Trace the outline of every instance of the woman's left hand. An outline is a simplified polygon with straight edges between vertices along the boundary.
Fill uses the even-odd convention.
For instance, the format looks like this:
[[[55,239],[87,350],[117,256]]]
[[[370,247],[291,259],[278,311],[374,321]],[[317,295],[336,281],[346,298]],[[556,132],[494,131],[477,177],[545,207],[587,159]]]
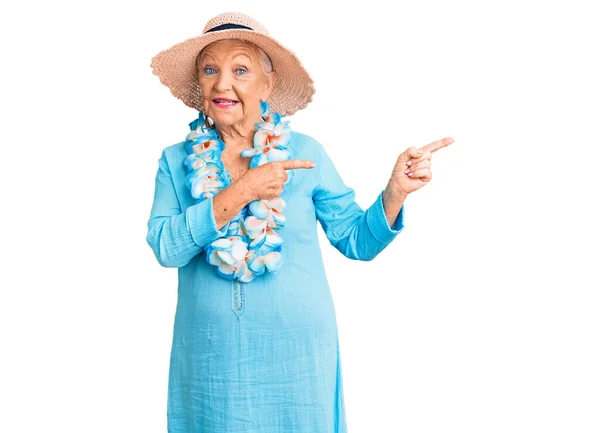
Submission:
[[[420,148],[414,147],[409,147],[406,151],[399,155],[391,177],[390,182],[394,184],[403,194],[407,195],[419,189],[432,180],[431,165],[432,153],[454,142],[454,138],[448,137],[443,139],[438,140]]]

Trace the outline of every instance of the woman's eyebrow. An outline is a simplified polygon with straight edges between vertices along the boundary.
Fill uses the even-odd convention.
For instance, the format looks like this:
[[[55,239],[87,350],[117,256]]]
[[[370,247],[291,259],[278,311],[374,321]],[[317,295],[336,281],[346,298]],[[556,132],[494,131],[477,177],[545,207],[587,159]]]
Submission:
[[[213,58],[211,59],[219,61],[211,54],[212,53],[207,52],[203,53],[200,59],[200,61],[204,61],[207,57]]]
[[[239,54],[234,57],[234,60],[238,58],[239,57],[244,57],[248,59],[251,65],[253,63],[251,57],[247,56],[249,55],[243,54]]]

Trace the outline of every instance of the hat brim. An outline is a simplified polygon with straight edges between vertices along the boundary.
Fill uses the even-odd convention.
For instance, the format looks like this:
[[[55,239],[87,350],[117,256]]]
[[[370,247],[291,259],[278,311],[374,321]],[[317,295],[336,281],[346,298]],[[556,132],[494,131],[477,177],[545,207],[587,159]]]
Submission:
[[[288,116],[307,106],[315,92],[314,82],[295,54],[269,36],[252,30],[236,29],[225,30],[207,33],[197,37],[191,38],[177,44],[153,57],[151,64],[153,74],[159,77],[161,83],[168,87],[173,95],[184,102],[188,106],[200,111],[202,107],[202,97],[195,67],[195,62],[198,54],[204,47],[213,42],[225,39],[240,39],[252,42],[259,46],[270,58],[277,76],[275,85],[267,101],[273,111],[277,112],[283,116]]]

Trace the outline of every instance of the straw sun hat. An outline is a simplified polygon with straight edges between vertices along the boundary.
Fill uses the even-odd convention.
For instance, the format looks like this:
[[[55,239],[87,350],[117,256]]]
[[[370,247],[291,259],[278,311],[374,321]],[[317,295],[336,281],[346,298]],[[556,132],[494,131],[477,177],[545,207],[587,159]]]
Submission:
[[[208,21],[201,35],[181,42],[159,53],[152,58],[151,66],[153,74],[158,76],[163,84],[168,87],[173,95],[183,101],[186,105],[199,111],[203,111],[201,91],[195,65],[197,56],[204,47],[215,41],[233,38],[249,41],[261,48],[270,58],[277,77],[274,87],[267,101],[272,110],[284,116],[288,116],[307,106],[315,92],[314,82],[295,54],[271,37],[265,27],[250,16],[235,12],[227,12],[219,15]]]

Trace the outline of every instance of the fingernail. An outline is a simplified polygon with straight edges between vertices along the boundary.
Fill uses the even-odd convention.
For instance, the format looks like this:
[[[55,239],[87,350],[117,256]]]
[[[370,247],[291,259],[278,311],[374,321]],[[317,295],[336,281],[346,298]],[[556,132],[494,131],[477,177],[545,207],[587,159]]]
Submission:
[[[412,171],[411,173],[408,173],[408,176],[412,176],[413,175]]]
[[[412,165],[412,160],[408,160],[410,161],[407,161],[407,165],[409,166]]]
[[[311,163],[308,165],[312,168],[313,168],[317,165],[315,163]]]
[[[404,173],[408,173],[410,170],[410,168],[406,169]]]

